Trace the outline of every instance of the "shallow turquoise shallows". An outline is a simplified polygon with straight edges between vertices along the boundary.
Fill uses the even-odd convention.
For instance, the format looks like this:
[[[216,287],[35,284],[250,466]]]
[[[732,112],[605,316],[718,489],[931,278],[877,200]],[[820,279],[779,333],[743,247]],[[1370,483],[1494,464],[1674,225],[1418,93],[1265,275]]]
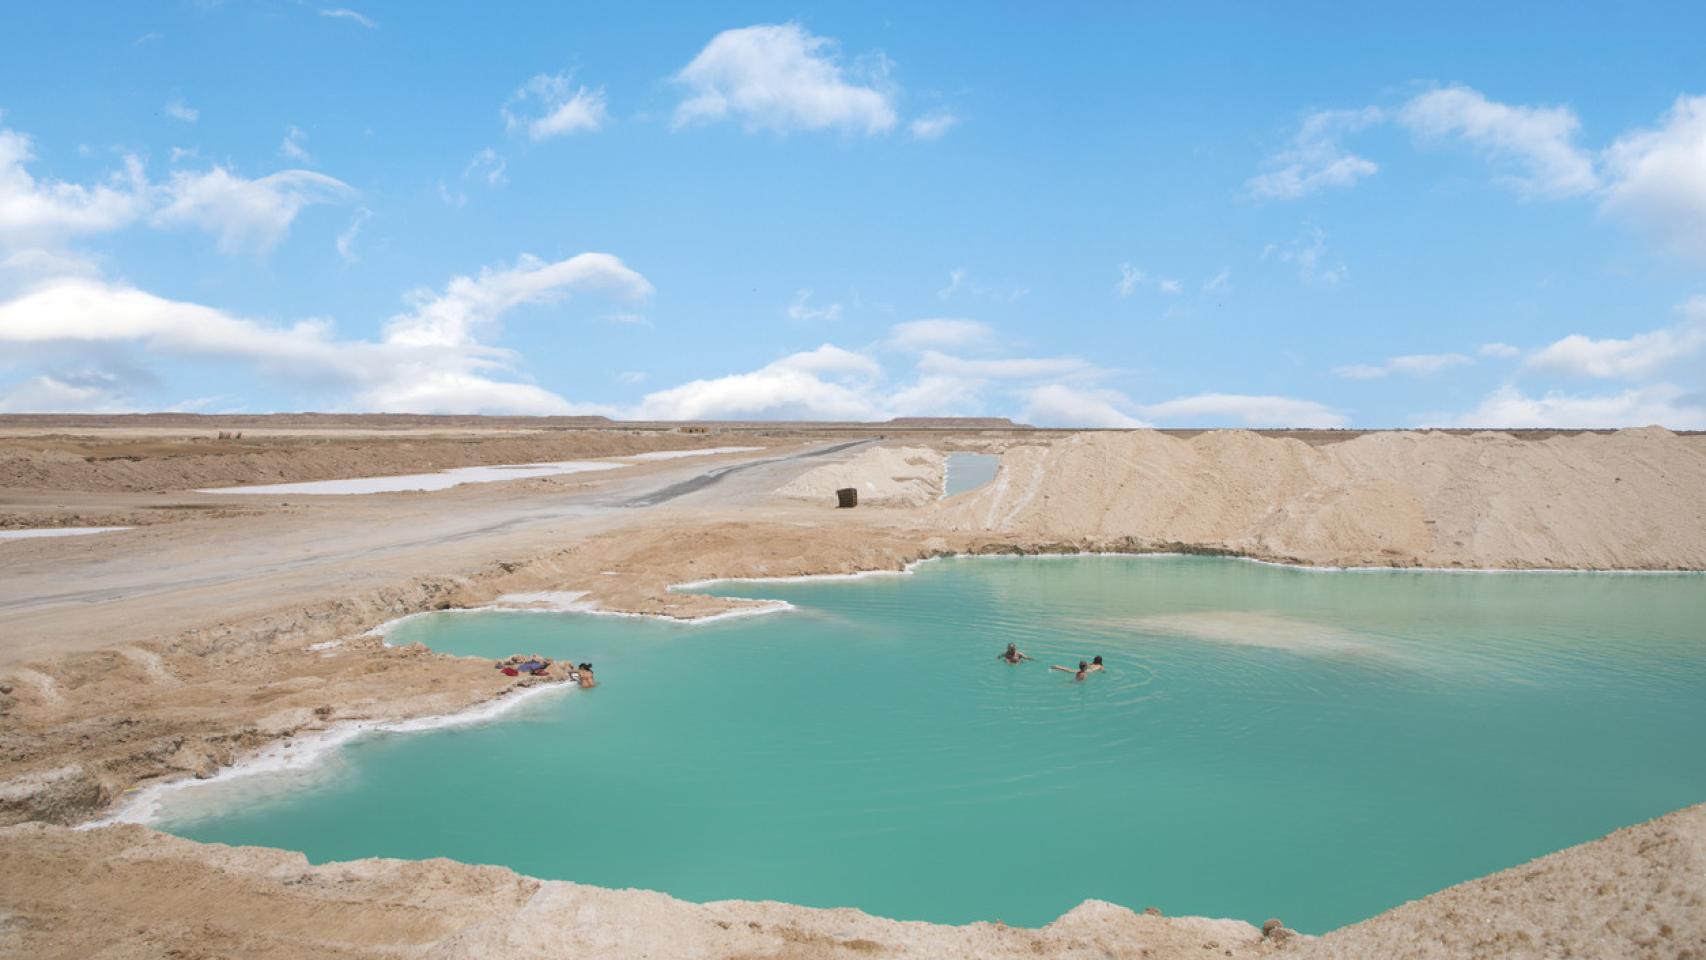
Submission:
[[[380,855],[503,864],[535,876],[663,890],[688,899],[772,899],[944,922],[992,919],[1037,926],[1088,897],[1173,913],[1283,920],[1313,933],[1706,798],[1706,580],[1698,576],[1313,572],[1208,558],[953,559],[920,565],[913,576],[719,586],[714,593],[786,599],[799,610],[698,625],[572,614],[492,613],[430,616],[401,625],[392,639],[485,658],[529,651],[596,663],[600,688],[546,695],[485,726],[367,737],[345,746],[312,774],[257,775],[175,795],[163,826],[194,839],[300,849],[316,861]],[[1109,669],[1081,683],[1048,668],[1101,653]],[[1016,667],[996,661],[1009,640],[1037,659]]]

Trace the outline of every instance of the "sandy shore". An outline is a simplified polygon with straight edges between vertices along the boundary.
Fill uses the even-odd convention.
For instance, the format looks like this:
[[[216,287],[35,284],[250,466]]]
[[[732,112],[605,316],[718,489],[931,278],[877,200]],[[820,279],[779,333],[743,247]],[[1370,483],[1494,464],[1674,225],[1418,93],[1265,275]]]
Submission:
[[[1171,921],[1090,903],[1043,931],[935,927],[777,905],[685,905],[662,896],[539,882],[490,868],[374,861],[308,870],[294,854],[200,846],[130,826],[73,834],[52,828],[102,817],[140,786],[212,774],[245,757],[342,726],[464,712],[520,689],[483,663],[387,645],[364,631],[400,615],[487,603],[505,594],[568,591],[607,610],[691,618],[726,612],[741,602],[670,592],[673,584],[704,579],[892,570],[942,553],[1178,549],[1327,565],[1706,569],[1706,440],[1651,431],[1529,439],[1376,433],[1325,443],[1243,433],[929,436],[936,449],[1006,449],[1001,475],[989,487],[949,501],[850,511],[773,494],[815,468],[865,457],[857,435],[698,436],[577,430],[548,437],[505,429],[490,436],[267,435],[268,449],[205,452],[205,437],[104,436],[0,438],[0,525],[133,525],[125,533],[0,543],[0,819],[7,876],[54,876],[59,886],[0,885],[0,944],[31,956],[157,956],[169,949],[252,955],[619,956],[648,943],[675,956],[988,955],[1202,956],[1304,949],[1230,921]],[[1698,807],[1649,826],[1667,845],[1610,839],[1532,881],[1477,881],[1307,945],[1348,955],[1625,956],[1668,942],[1705,949],[1700,923],[1702,818]],[[187,489],[219,483],[278,482],[737,444],[765,451],[636,463],[619,471],[481,485],[425,494],[269,499],[234,506]],[[188,896],[134,894],[179,874],[185,890],[229,881],[244,891],[225,915]],[[1669,934],[1626,918],[1589,932],[1546,912],[1562,902],[1574,917],[1627,917],[1627,903],[1652,902]],[[74,924],[67,903],[103,911],[108,923]]]

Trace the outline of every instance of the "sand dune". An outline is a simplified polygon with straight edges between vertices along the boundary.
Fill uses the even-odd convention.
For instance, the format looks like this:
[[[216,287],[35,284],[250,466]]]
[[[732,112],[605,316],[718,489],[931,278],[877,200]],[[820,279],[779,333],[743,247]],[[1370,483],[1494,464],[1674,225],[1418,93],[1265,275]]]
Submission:
[[[1077,434],[1051,444],[1019,446],[1007,451],[995,482],[943,511],[942,522],[952,530],[1035,540],[1095,543],[1128,539],[1151,545],[1180,544],[1314,564],[1609,569],[1706,569],[1706,444],[1656,428],[1521,441],[1504,434],[1378,433],[1322,447],[1240,431],[1209,432],[1184,440],[1150,431]]]

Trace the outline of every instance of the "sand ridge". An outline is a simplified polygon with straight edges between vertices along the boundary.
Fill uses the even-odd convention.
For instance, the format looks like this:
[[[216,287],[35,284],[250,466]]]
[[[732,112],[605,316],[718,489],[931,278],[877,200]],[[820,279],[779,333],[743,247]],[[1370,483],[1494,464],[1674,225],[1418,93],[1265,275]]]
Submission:
[[[1081,434],[1045,445],[1022,445],[1006,451],[996,481],[945,509],[939,523],[950,530],[1045,542],[1078,541],[1093,549],[1121,540],[1157,546],[1170,543],[1276,560],[1332,566],[1378,565],[1495,568],[1706,570],[1706,446],[1657,427],[1529,441],[1502,434],[1374,433],[1323,447],[1241,431],[1214,431],[1183,440],[1151,431]]]

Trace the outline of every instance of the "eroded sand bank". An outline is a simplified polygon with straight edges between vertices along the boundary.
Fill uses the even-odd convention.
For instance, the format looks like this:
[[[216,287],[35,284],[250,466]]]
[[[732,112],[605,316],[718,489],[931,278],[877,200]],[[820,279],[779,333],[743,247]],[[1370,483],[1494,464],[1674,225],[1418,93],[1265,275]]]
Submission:
[[[1321,447],[1242,431],[1213,431],[1185,440],[1150,431],[1083,433],[1046,445],[1019,446],[1006,452],[996,481],[944,512],[942,526],[958,531],[1033,541],[1175,543],[1279,560],[1324,565],[1387,565],[1493,568],[1621,569],[1706,569],[1706,446],[1656,427],[1532,441],[1501,434],[1373,433]]]

